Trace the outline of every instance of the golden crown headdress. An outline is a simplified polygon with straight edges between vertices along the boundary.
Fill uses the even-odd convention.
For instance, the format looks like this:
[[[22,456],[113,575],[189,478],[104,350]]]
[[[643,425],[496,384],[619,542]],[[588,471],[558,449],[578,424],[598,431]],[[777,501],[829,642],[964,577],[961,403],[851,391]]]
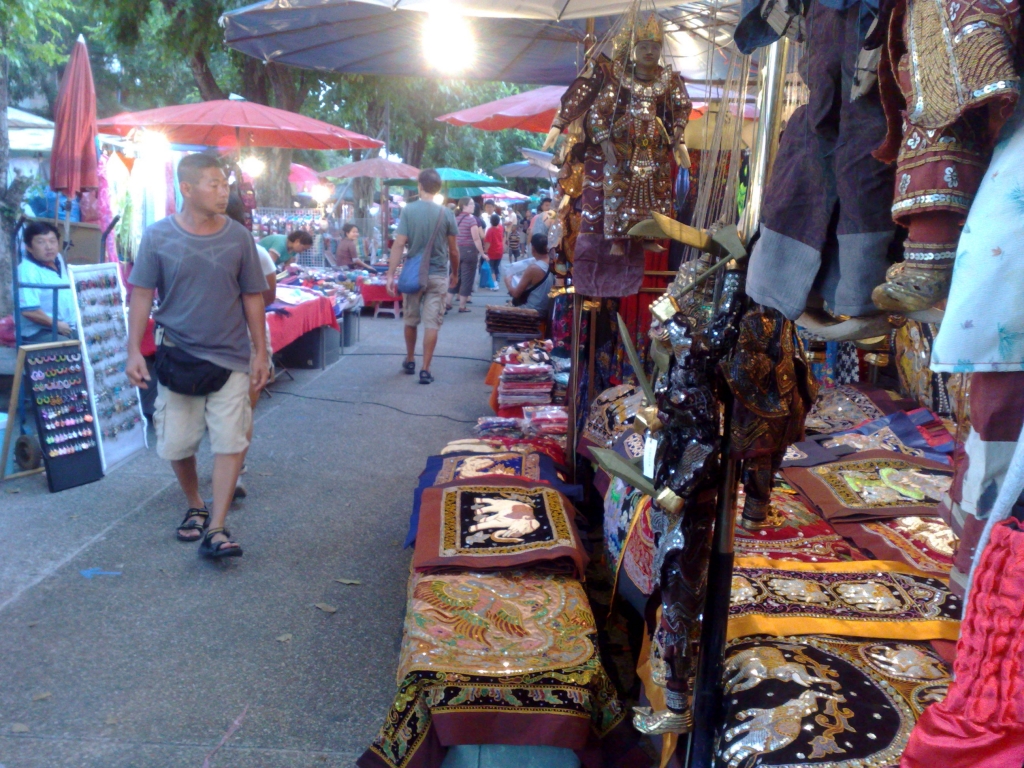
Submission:
[[[653,12],[642,18],[639,12],[627,14],[627,19],[614,41],[614,58],[626,57],[637,43],[644,41],[653,41],[662,44],[664,39],[664,33],[661,20],[657,14]]]

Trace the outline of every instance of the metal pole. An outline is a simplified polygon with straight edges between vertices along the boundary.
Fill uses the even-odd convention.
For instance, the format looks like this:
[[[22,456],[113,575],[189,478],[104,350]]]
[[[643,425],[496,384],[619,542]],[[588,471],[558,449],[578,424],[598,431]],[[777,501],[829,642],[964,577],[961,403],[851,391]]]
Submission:
[[[576,484],[576,430],[578,405],[577,400],[579,384],[580,332],[582,305],[582,297],[574,292],[571,295],[571,306],[572,318],[570,347],[571,361],[569,385],[567,393],[568,428],[566,437],[568,469],[571,483]]]
[[[739,229],[743,240],[748,242],[758,226],[765,188],[778,143],[778,136],[781,125],[782,106],[789,41],[784,37],[767,48],[760,76],[761,86],[758,97],[759,117],[751,155],[747,203]]]
[[[732,398],[727,393],[723,398],[724,413],[721,455],[722,468],[718,494],[715,526],[703,615],[693,707],[694,727],[687,744],[685,768],[712,768],[722,722],[723,672],[734,555],[735,514],[739,461],[732,457],[731,438]],[[782,39],[768,48],[762,73],[759,100],[760,114],[751,164],[748,204],[743,216],[741,236],[748,241],[758,226],[765,187],[778,142],[789,40]]]
[[[726,402],[722,446],[722,468],[718,494],[712,550],[709,562],[707,587],[703,615],[693,702],[693,729],[688,740],[685,764],[685,768],[713,768],[722,715],[723,672],[734,555],[735,510],[737,493],[738,461],[731,457],[731,422],[732,402]]]

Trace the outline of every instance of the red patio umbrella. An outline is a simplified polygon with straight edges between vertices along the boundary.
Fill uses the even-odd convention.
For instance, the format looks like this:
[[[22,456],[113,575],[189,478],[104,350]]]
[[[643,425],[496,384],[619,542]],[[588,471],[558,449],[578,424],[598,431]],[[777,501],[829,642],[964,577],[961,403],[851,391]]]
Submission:
[[[540,133],[547,133],[560,103],[560,99],[567,89],[563,86],[545,86],[466,109],[439,116],[437,120],[459,126],[469,125],[484,130],[518,129]]]
[[[383,146],[382,142],[328,123],[283,110],[241,100],[214,100],[204,102],[160,108],[132,113],[126,112],[98,122],[100,130],[125,136],[137,127],[162,132],[171,143],[228,147],[269,147],[299,149],[369,149]]]
[[[320,179],[316,171],[306,166],[296,163],[292,163],[290,169],[288,180],[295,188],[298,192],[308,192],[316,185],[320,183]]]
[[[320,177],[341,179],[348,178],[369,178],[390,179],[394,178],[411,179],[417,179],[420,170],[412,166],[379,157],[375,157],[336,167],[320,173]]]
[[[517,129],[547,134],[566,88],[562,86],[545,86],[536,89],[437,117],[436,120],[459,126],[471,126],[479,129],[495,131],[509,129]],[[689,119],[696,119],[706,112],[706,104],[695,102]]]
[[[56,101],[54,120],[55,125],[50,165],[50,187],[71,197],[86,188],[98,188],[96,138],[97,130],[95,89],[85,39],[80,35],[72,51],[61,80]]]

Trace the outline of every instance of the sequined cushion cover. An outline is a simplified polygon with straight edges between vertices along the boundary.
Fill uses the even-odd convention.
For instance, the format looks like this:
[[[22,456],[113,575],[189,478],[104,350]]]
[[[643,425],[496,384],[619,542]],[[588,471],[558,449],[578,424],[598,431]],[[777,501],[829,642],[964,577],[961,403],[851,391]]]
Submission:
[[[723,736],[720,742],[717,768],[879,768],[897,766],[913,726],[925,707],[944,698],[951,679],[946,665],[927,645],[913,642],[855,640],[824,636],[807,637],[747,638],[731,642],[727,651],[725,702],[727,710]]]

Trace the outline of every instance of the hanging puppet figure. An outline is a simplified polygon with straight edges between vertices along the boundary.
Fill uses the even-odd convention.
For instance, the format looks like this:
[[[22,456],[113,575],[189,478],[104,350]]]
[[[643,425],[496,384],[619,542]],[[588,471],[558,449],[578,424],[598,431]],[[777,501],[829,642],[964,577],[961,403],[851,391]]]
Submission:
[[[650,217],[652,211],[670,215],[673,196],[672,152],[682,147],[691,104],[682,81],[670,68],[660,65],[663,43],[663,33],[658,15],[652,14],[644,22],[625,32],[618,42],[611,77],[598,96],[588,116],[590,134],[601,148],[604,162],[604,237],[613,241],[611,254],[625,254],[627,233],[632,226]]]
[[[573,279],[579,293],[592,297],[618,297],[636,294],[643,280],[645,242],[628,236],[629,228],[650,217],[652,212],[673,213],[673,157],[683,167],[690,165],[683,140],[692,106],[681,77],[661,61],[664,35],[658,15],[640,16],[637,4],[627,16],[621,32],[615,38],[611,59],[599,53],[588,60],[577,80],[568,88],[545,145],[550,148],[564,129],[566,136],[557,160],[562,166],[558,182],[564,197],[558,214],[565,225],[561,251],[573,265]]]

